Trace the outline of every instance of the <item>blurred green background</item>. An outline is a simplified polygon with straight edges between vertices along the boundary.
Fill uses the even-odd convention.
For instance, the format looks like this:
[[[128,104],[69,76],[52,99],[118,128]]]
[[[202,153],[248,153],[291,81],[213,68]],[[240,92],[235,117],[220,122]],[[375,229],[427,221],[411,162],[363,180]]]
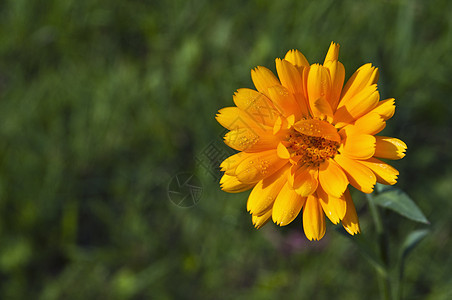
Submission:
[[[326,237],[319,242],[309,242],[304,238],[300,218],[282,229],[271,223],[256,231],[246,210],[247,193],[229,194],[220,191],[215,166],[206,158],[214,152],[225,156],[229,150],[220,142],[224,129],[213,120],[217,109],[232,105],[232,93],[240,87],[252,87],[250,69],[261,64],[275,71],[274,58],[284,56],[288,49],[300,49],[311,63],[322,62],[331,40],[341,44],[340,60],[345,64],[347,78],[362,64],[371,62],[380,68],[380,91],[383,98],[396,97],[397,110],[383,134],[401,137],[408,144],[408,156],[394,163],[401,173],[397,186],[409,193],[429,219],[431,233],[410,255],[406,269],[404,293],[407,299],[452,299],[451,213],[452,175],[452,70],[452,2],[445,0],[430,1],[386,0],[356,1],[273,1],[263,0],[247,1],[121,1],[55,0],[41,1],[3,0],[0,4],[0,299],[274,299],[281,296],[290,299],[379,299],[376,274],[351,241],[341,236],[328,221]],[[187,209],[174,204],[174,179],[195,173],[192,183],[203,190],[195,196],[196,204]],[[396,257],[398,245],[411,230],[427,227],[388,212],[387,225],[391,231],[391,253]],[[363,194],[353,193],[364,235],[371,238],[375,232]]]

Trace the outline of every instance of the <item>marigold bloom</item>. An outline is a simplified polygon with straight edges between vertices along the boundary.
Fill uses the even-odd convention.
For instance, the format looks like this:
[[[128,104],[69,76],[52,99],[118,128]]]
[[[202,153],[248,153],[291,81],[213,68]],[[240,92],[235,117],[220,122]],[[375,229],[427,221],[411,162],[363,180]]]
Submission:
[[[220,181],[222,189],[227,192],[236,193],[251,189],[246,209],[251,213],[254,226],[259,229],[271,218],[280,226],[290,224],[302,210],[303,227],[308,240],[320,240],[325,234],[325,215],[335,224],[341,222],[346,231],[352,235],[360,232],[358,217],[348,189],[348,184],[365,193],[371,193],[376,182],[389,185],[394,185],[400,172],[377,158],[396,160],[403,158],[407,147],[404,142],[395,138],[374,135],[384,129],[387,120],[393,116],[395,109],[393,98],[380,101],[380,96],[377,89],[378,69],[369,63],[359,68],[344,86],[345,68],[338,60],[339,45],[332,41],[323,64],[310,64],[299,50],[289,50],[284,59],[276,58],[276,68],[279,79],[267,68],[260,66],[251,71],[252,80],[257,90],[242,88],[235,93],[233,99],[236,106],[221,109],[216,117],[217,121],[230,131],[225,135],[225,144],[240,152],[224,160],[220,166],[224,174]]]

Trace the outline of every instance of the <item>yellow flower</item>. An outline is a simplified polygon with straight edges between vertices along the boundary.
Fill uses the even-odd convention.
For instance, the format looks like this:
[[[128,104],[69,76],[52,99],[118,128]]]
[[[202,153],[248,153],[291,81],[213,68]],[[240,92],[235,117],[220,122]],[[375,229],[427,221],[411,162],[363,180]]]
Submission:
[[[309,64],[303,54],[297,50],[288,51],[284,59],[276,58],[276,68],[279,79],[267,68],[260,66],[251,71],[252,80],[257,90],[242,88],[235,93],[233,99],[236,106],[221,109],[216,117],[219,123],[230,131],[225,136],[225,143],[240,152],[224,160],[220,166],[224,174],[220,181],[223,191],[234,193],[252,189],[246,206],[257,229],[263,226],[270,218],[280,226],[290,224],[302,210],[303,228],[308,240],[320,240],[325,234],[325,215],[335,224],[341,222],[346,231],[353,235],[360,232],[358,217],[348,189],[348,184],[365,193],[371,193],[376,182],[391,185],[396,183],[398,171],[378,158],[391,159],[402,159],[405,155],[406,145],[400,139],[375,135],[385,128],[386,121],[393,116],[395,109],[393,98],[380,101],[380,96],[377,89],[378,69],[370,64],[365,64],[357,70],[344,86],[345,70],[343,64],[338,61],[339,44],[331,43],[323,64]]]

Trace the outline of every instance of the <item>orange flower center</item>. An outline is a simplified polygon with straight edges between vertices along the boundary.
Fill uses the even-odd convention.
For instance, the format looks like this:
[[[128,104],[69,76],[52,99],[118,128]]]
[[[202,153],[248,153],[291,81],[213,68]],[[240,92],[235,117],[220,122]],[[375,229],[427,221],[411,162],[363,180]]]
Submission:
[[[297,123],[292,127],[287,137],[287,142],[286,146],[294,160],[299,164],[307,164],[311,166],[318,166],[328,159],[333,157],[337,154],[340,143],[340,138],[335,127],[326,122],[312,119],[310,120],[304,120]]]

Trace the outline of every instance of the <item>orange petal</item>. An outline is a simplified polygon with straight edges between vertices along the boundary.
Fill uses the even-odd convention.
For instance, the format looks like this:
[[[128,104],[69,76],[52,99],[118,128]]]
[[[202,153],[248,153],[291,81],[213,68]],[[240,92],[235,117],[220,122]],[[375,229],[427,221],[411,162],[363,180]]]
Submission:
[[[318,184],[318,179],[317,181],[318,173],[318,169],[305,166],[303,166],[295,172],[294,177],[293,187],[296,193],[303,197],[306,197],[311,194],[314,193],[317,188]]]
[[[278,144],[280,139],[271,132],[265,133],[261,133],[255,130],[255,128],[241,128],[234,130],[232,130],[226,134],[224,138],[224,142],[230,147],[239,151],[252,152],[258,152],[271,149],[275,149]]]
[[[237,167],[243,160],[251,155],[243,152],[239,152],[239,153],[233,155],[225,159],[220,165],[220,169],[228,175],[235,175],[235,171]]]
[[[361,163],[370,169],[374,172],[377,178],[377,182],[388,185],[393,185],[397,182],[397,178],[399,174],[399,173],[396,169],[380,160],[379,160],[375,158],[370,158],[370,159],[359,162]]]
[[[254,90],[250,89],[243,88],[237,90],[233,97],[234,102],[236,106],[246,112],[252,120],[253,120],[257,123],[272,127],[273,127],[276,121],[280,114],[269,99],[263,94]]]
[[[298,194],[291,188],[289,183],[286,183],[281,190],[274,203],[273,207],[272,218],[274,222],[278,225],[283,226],[287,225],[293,221],[297,216],[301,210],[307,198],[302,197]]]
[[[346,203],[344,197],[338,198],[332,196],[325,192],[320,186],[317,190],[317,194],[319,198],[320,203],[326,215],[330,220],[333,224],[337,224],[344,217],[346,210]]]
[[[347,124],[352,123],[356,120],[376,107],[380,97],[376,85],[372,85],[366,87],[349,99],[342,99],[338,106],[337,110],[334,115],[334,123],[339,126],[343,126]]]
[[[405,150],[406,152],[407,147],[405,143],[399,139],[395,138],[380,136],[376,136],[376,148],[374,156],[376,157],[394,160],[397,160],[402,158],[406,155]]]
[[[254,119],[250,118],[252,117],[244,111],[236,107],[227,107],[219,110],[216,116],[216,120],[224,127],[230,130],[247,127],[248,128],[254,128],[262,130],[272,128],[261,124],[256,123]]]
[[[257,90],[263,94],[269,97],[268,92],[268,88],[280,84],[279,80],[276,77],[270,70],[262,66],[258,66],[258,67],[252,70],[251,69],[251,74],[252,80]]]
[[[304,207],[303,212],[303,226],[306,237],[310,240],[320,240],[324,236],[326,229],[325,219],[322,208],[316,195],[314,194],[307,197]]]
[[[252,222],[256,229],[260,229],[262,227],[268,222],[272,215],[272,209],[270,208],[269,210],[260,216],[252,215]]]
[[[341,222],[344,228],[349,234],[353,235],[357,233],[360,233],[360,228],[359,221],[354,204],[353,203],[349,190],[347,189],[344,194],[345,199],[347,206],[345,215]]]
[[[290,158],[290,154],[287,148],[280,142],[277,147],[277,151],[278,157],[280,157],[282,159],[288,159]]]
[[[340,46],[339,44],[332,42],[331,43],[324,61],[324,64],[330,61],[337,61],[338,59],[339,52]]]
[[[309,66],[309,63],[305,57],[300,51],[296,50],[289,50],[286,54],[284,59],[291,63],[292,64],[297,67],[304,67]]]
[[[308,119],[306,120],[301,120],[293,125],[294,129],[303,134],[314,137],[320,137],[324,138],[328,140],[335,141],[339,143],[342,140],[338,133],[336,128],[327,122],[315,119]]]
[[[367,167],[355,160],[351,159],[344,155],[340,154],[335,156],[334,160],[340,165],[347,175],[350,184],[359,190],[365,193],[372,193],[373,189],[376,182],[376,177],[374,173]]]
[[[247,202],[247,210],[253,215],[259,216],[265,213],[269,209],[270,209],[277,196],[286,182],[286,172],[288,168],[284,168],[271,176],[259,181],[255,186],[251,192]]]
[[[395,99],[393,98],[388,98],[390,99],[383,100],[378,102],[377,106],[371,111],[371,113],[373,112],[377,113],[381,116],[382,116],[385,121],[389,119],[394,115],[395,111]]]
[[[283,115],[287,117],[291,115],[301,116],[301,109],[293,95],[287,88],[280,85],[276,85],[269,88],[268,89],[269,96],[272,101],[274,105]]]
[[[349,183],[347,177],[342,169],[333,159],[329,159],[319,166],[319,182],[325,192],[334,197],[340,198],[347,187],[348,183]]]
[[[386,125],[385,119],[379,114],[377,112],[371,111],[357,120],[354,125],[358,132],[360,133],[374,135],[378,133],[384,129]]]
[[[369,63],[360,67],[352,76],[347,82],[344,87],[342,91],[341,98],[341,102],[344,101],[346,102],[364,89],[369,86],[377,83],[378,77],[378,70]]]
[[[245,191],[250,189],[255,185],[253,184],[246,184],[239,181],[237,179],[235,176],[229,176],[231,175],[224,174],[220,180],[220,185],[222,190],[231,193],[237,193]]]
[[[355,135],[351,135],[346,137],[339,149],[340,153],[345,155],[350,158],[355,159],[367,159],[373,156],[375,152],[375,137],[371,135],[367,134],[359,134]]]
[[[328,69],[330,73],[331,80],[332,86],[331,88],[330,103],[333,112],[335,112],[339,102],[342,89],[344,83],[345,75],[345,69],[342,63],[335,61],[328,61],[323,65]]]
[[[331,79],[328,70],[324,67],[317,64],[313,64],[310,68],[307,79],[307,88],[309,105],[314,117],[322,118],[323,114],[316,108],[315,103],[318,99],[322,98],[326,99],[330,99],[331,87]]]
[[[243,160],[237,167],[235,173],[239,181],[246,183],[251,183],[256,182],[273,174],[278,170],[282,168],[288,161],[280,159],[277,155],[276,149],[270,150],[254,153]]]

